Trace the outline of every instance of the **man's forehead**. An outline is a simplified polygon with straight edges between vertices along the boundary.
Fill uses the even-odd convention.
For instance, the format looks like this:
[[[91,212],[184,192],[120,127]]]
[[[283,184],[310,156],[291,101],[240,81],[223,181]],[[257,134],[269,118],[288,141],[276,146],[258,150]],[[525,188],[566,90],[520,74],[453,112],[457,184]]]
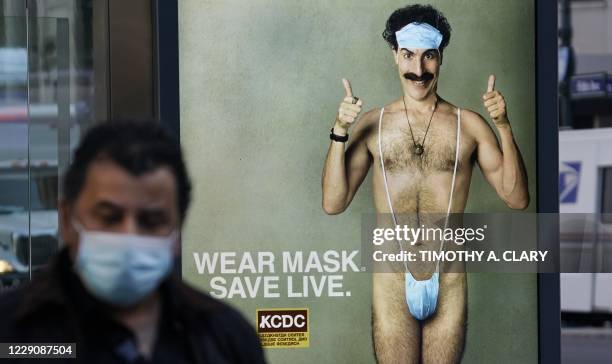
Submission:
[[[132,173],[118,164],[108,160],[106,161],[97,161],[93,163],[88,170],[81,196],[85,195],[90,198],[111,200],[116,199],[142,200],[151,199],[155,200],[176,198],[176,182],[173,174],[169,167],[165,166],[160,166],[145,172],[136,174]]]
[[[174,181],[175,177],[172,170],[169,166],[162,164],[155,166],[144,167],[145,163],[138,167],[128,167],[108,157],[100,157],[92,162],[88,168],[86,174],[86,180],[90,179],[94,180],[108,176],[107,180],[117,182],[121,181],[125,183],[128,179],[135,183],[145,183],[149,181],[162,180],[170,180]]]

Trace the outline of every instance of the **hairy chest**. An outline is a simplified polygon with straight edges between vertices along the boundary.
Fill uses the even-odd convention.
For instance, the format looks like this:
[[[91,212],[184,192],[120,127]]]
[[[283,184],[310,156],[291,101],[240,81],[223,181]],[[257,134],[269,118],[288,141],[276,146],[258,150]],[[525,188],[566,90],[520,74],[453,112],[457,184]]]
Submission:
[[[457,154],[457,120],[434,120],[426,134],[426,125],[418,124],[412,125],[412,132],[405,120],[398,120],[398,118],[389,118],[388,120],[384,120],[380,130],[380,137],[375,140],[376,148],[374,148],[377,159],[382,155],[386,172],[391,174],[405,172],[426,174],[437,172],[452,172],[454,168]],[[459,170],[463,163],[462,159],[461,146],[459,146],[460,150],[457,166]],[[423,148],[422,153],[418,153],[416,144],[421,144]]]

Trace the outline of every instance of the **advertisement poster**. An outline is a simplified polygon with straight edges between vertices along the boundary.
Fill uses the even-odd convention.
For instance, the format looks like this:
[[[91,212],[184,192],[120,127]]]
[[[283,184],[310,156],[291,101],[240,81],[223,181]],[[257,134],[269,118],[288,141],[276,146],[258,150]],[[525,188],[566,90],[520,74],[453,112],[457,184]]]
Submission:
[[[383,36],[391,13],[412,4],[399,1],[370,1],[186,0],[179,2],[181,139],[194,185],[194,200],[182,239],[183,279],[240,310],[257,330],[270,363],[364,363],[409,362],[414,356],[425,362],[504,363],[536,363],[538,356],[537,278],[536,274],[466,273],[460,275],[461,299],[440,302],[430,323],[415,321],[407,308],[403,273],[390,285],[364,266],[362,256],[362,225],[364,214],[390,213],[384,184],[395,204],[395,210],[445,212],[449,187],[457,175],[453,212],[480,213],[509,213],[535,212],[536,188],[535,10],[533,1],[440,0],[423,2],[442,14],[450,26],[436,52],[413,54],[395,51]],[[526,205],[511,199],[505,202],[495,188],[495,163],[486,152],[477,130],[500,141],[500,132],[482,96],[494,90],[503,95],[506,114],[511,126],[513,140],[524,164],[524,183],[532,202]],[[343,142],[330,142],[330,133],[343,102],[362,107],[357,119],[348,129],[347,149],[359,137],[367,139],[359,152],[364,159],[353,166],[361,171],[352,183],[358,187],[345,209],[326,203],[323,189],[334,184],[322,177],[329,151]],[[420,88],[434,84],[438,86],[431,118],[414,112],[403,121],[404,146],[391,147],[382,140],[389,178],[383,178],[377,152],[380,111],[385,106],[388,128],[398,117],[403,94],[406,111]],[[432,79],[412,80],[401,64],[418,55],[425,70],[434,70]],[[402,207],[395,192],[410,184],[418,197],[403,199],[422,205]],[[428,162],[415,168],[403,153],[423,154]],[[450,116],[461,108],[461,144],[456,141],[458,123]],[[409,171],[413,167],[423,173],[398,177],[392,169]],[[444,176],[438,182],[426,179],[430,167]],[[436,321],[440,317],[456,311],[456,320]],[[454,165],[456,146],[461,145],[458,165]],[[440,298],[446,294],[445,283],[440,283]],[[421,41],[429,42],[426,26]],[[423,178],[418,186],[412,182],[415,177]],[[326,172],[339,171],[335,163]],[[337,190],[328,188],[327,198]]]

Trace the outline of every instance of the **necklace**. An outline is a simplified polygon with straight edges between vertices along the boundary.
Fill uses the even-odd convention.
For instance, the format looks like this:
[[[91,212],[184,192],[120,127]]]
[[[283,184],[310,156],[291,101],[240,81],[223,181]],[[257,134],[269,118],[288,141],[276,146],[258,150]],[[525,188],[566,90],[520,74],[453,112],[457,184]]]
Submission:
[[[413,144],[413,151],[416,155],[421,156],[424,152],[424,145],[427,134],[430,127],[433,116],[437,108],[437,99],[436,99],[426,130],[421,142],[417,143],[414,137],[414,134],[408,117],[406,104],[404,96],[402,99],[405,107],[405,111],[406,119],[408,123]]]

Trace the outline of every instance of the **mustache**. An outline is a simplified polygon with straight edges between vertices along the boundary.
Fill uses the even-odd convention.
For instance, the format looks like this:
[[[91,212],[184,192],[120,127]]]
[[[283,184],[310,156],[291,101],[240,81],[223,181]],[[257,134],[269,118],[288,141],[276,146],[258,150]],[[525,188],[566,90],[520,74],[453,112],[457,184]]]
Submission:
[[[411,72],[407,72],[402,76],[406,79],[413,81],[428,81],[433,79],[434,77],[433,73],[426,72],[421,75],[422,76],[417,76],[416,74]]]

